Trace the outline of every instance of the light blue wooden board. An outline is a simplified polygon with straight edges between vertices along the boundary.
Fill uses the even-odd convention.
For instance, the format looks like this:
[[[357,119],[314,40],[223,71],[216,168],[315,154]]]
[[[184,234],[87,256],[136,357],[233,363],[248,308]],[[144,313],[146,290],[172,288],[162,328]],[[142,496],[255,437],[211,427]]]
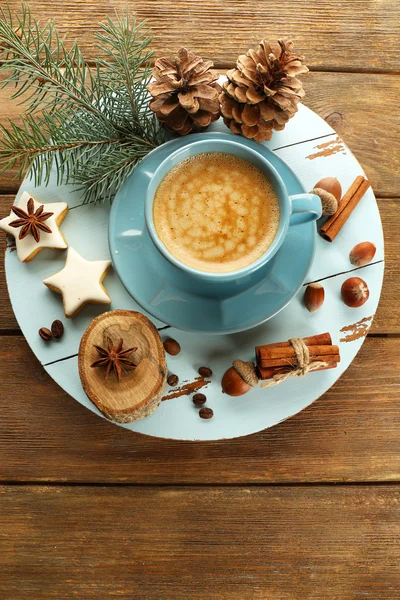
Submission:
[[[162,337],[172,336],[180,342],[182,350],[177,357],[167,357],[169,370],[177,374],[181,380],[192,380],[198,375],[197,370],[202,365],[212,365],[213,373],[209,386],[203,390],[208,399],[207,405],[214,410],[215,416],[211,421],[202,421],[190,398],[185,396],[165,401],[154,414],[139,422],[123,425],[128,429],[142,433],[166,438],[200,440],[230,438],[252,433],[273,425],[296,413],[325,392],[349,366],[363,342],[363,338],[350,342],[339,342],[346,335],[340,331],[339,324],[352,324],[366,317],[371,317],[378,302],[383,272],[380,264],[364,268],[362,275],[370,286],[371,296],[363,307],[352,309],[343,304],[340,298],[340,288],[347,275],[338,276],[324,281],[326,299],[322,308],[311,315],[303,307],[301,294],[294,298],[290,304],[274,318],[262,325],[246,332],[224,336],[197,335],[169,328]],[[243,397],[231,398],[221,393],[220,379],[234,357],[249,360],[254,357],[254,345],[279,341],[292,336],[303,337],[328,331],[332,333],[333,342],[340,346],[341,362],[337,368],[318,373],[309,374],[306,378],[289,380],[274,388],[253,390]],[[46,367],[47,371],[65,390],[88,408],[100,414],[84,393],[76,376],[77,358],[72,359]]]
[[[290,380],[275,388],[265,390],[257,389],[240,398],[230,398],[221,393],[220,380],[223,373],[235,358],[251,359],[254,355],[254,345],[330,331],[336,343],[342,336],[340,329],[363,318],[373,316],[378,303],[383,275],[383,255],[383,240],[379,213],[373,193],[369,190],[332,245],[318,237],[316,257],[306,281],[323,280],[327,298],[321,310],[310,315],[302,304],[302,292],[280,313],[262,326],[243,333],[223,336],[212,336],[187,333],[171,329],[165,331],[166,335],[175,337],[181,342],[182,352],[176,357],[168,357],[169,370],[178,374],[181,380],[193,380],[202,364],[210,365],[214,372],[211,384],[204,390],[215,413],[214,419],[202,421],[188,396],[166,401],[152,416],[125,427],[150,435],[169,438],[205,440],[237,437],[258,431],[291,416],[308,405],[327,390],[346,369],[362,345],[363,339],[340,344],[342,360],[338,368],[310,375],[303,379]],[[42,285],[42,279],[63,268],[65,252],[45,251],[28,264],[20,264],[14,252],[7,252],[6,269],[11,301],[21,328],[33,351],[49,373],[70,395],[97,414],[98,410],[86,397],[81,387],[77,367],[77,357],[67,358],[77,353],[82,334],[93,317],[109,308],[88,306],[73,319],[64,319],[61,298]],[[325,122],[306,107],[301,106],[299,112],[282,132],[276,132],[267,145],[289,164],[308,189],[324,176],[337,176],[345,190],[362,170],[357,161],[344,144],[341,152],[309,160],[308,156],[317,152],[317,144],[336,141],[337,136]],[[96,207],[81,206],[79,195],[66,186],[56,187],[54,177],[47,188],[34,189],[31,182],[23,182],[21,191],[26,189],[43,202],[67,201],[72,208],[61,226],[69,244],[88,259],[108,259],[107,227],[109,207],[105,205]],[[340,300],[340,286],[350,274],[341,274],[353,268],[348,259],[348,253],[355,244],[366,239],[377,245],[375,263],[354,272],[367,281],[372,295],[362,308],[350,309]],[[112,299],[111,308],[140,309],[123,287],[114,272],[103,281]],[[38,337],[37,330],[42,326],[49,326],[54,318],[62,318],[66,328],[62,341],[47,345]],[[213,130],[225,130],[221,121],[213,125]],[[158,328],[164,324],[153,319]]]
[[[308,281],[314,281],[327,276],[354,268],[349,262],[349,253],[356,244],[363,241],[370,241],[374,243],[377,249],[373,262],[384,260],[384,245],[383,234],[378,206],[371,187],[354,210],[351,216],[332,243],[328,242],[319,236],[317,237],[316,256],[307,278]],[[342,186],[343,193],[348,189],[357,175],[366,175],[355,157],[336,134],[323,139],[322,143],[331,142],[331,147],[343,147],[341,151],[326,157],[322,156],[313,159],[307,158],[320,151],[317,147],[322,140],[311,141],[276,151],[276,154],[291,166],[307,190],[311,190],[320,179],[327,176],[334,176],[338,178]]]
[[[66,252],[43,250],[40,255],[28,263],[20,263],[15,252],[7,254],[7,282],[15,313],[20,326],[32,349],[43,364],[77,353],[82,334],[93,318],[104,311],[119,308],[143,311],[126,291],[115,272],[111,269],[103,282],[112,300],[112,304],[108,307],[103,305],[87,305],[73,319],[65,319],[61,297],[43,285],[43,279],[61,270],[65,262]],[[101,260],[109,258],[108,237],[108,225],[109,205],[100,205],[94,208],[86,205],[70,210],[61,227],[68,244],[89,260]],[[43,341],[38,335],[38,329],[43,326],[49,327],[54,319],[61,319],[65,325],[65,334],[60,342],[49,344]],[[152,319],[157,327],[161,327],[165,324],[156,319]],[[42,190],[35,195],[40,199]],[[13,276],[18,272],[19,276]]]

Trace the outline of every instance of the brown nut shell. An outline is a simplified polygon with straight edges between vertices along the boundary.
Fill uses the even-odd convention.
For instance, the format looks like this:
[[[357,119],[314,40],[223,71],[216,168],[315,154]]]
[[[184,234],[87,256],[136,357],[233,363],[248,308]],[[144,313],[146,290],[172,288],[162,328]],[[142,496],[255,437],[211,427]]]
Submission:
[[[376,246],[371,242],[362,242],[356,245],[351,251],[349,255],[350,260],[351,264],[361,267],[366,265],[370,263],[373,259],[375,255],[376,251]]]
[[[334,196],[338,203],[342,196],[342,188],[340,183],[337,178],[331,177],[326,177],[318,181],[314,186],[314,188],[319,188],[328,192]]]
[[[365,281],[358,277],[353,277],[348,279],[342,284],[341,291],[341,295],[344,303],[348,306],[354,308],[362,306],[369,298],[369,290],[367,285]]]
[[[251,388],[251,386],[245,382],[239,374],[234,367],[230,367],[225,373],[222,378],[221,384],[223,392],[231,396],[240,396],[246,394]]]
[[[309,312],[314,312],[318,310],[322,305],[324,301],[325,294],[324,287],[320,283],[316,282],[308,285],[305,291],[304,298],[304,304]]]

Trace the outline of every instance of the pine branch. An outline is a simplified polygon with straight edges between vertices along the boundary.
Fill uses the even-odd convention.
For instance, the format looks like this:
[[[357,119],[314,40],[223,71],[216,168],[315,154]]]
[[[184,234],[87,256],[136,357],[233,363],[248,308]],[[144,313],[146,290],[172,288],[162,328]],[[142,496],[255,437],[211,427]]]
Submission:
[[[150,42],[150,38],[146,38],[141,30],[145,23],[137,25],[134,17],[132,29],[129,25],[129,18],[126,14],[124,17],[118,17],[115,23],[109,18],[106,24],[101,25],[104,34],[97,32],[97,38],[101,44],[97,44],[98,50],[104,48],[105,53],[108,60],[99,60],[99,66],[103,68],[103,80],[111,87],[119,92],[128,94],[131,111],[131,116],[135,118],[142,107],[142,98],[136,93],[142,89],[137,90],[136,79],[140,85],[143,79],[150,80],[151,72],[148,65],[153,53],[146,50]],[[115,69],[115,63],[120,69]]]
[[[125,138],[118,136],[112,137],[114,131],[110,130],[108,138],[104,138],[103,130],[97,132],[95,127],[90,125],[87,119],[83,120],[80,116],[76,114],[73,125],[69,125],[64,113],[59,111],[39,116],[26,114],[22,127],[10,121],[10,127],[6,128],[0,125],[0,129],[3,133],[2,145],[0,149],[0,173],[16,165],[20,166],[17,174],[22,177],[27,169],[32,167],[34,176],[35,184],[48,183],[53,166],[57,166],[57,181],[60,185],[63,181],[67,183],[71,180],[70,167],[72,162],[91,160],[99,146],[103,152],[110,144],[119,144],[124,142]]]
[[[82,181],[82,186],[85,190],[87,202],[94,202],[98,194],[105,197],[112,197],[128,176],[132,173],[138,162],[138,148],[123,147],[119,144],[115,144],[105,157],[104,153],[98,153],[97,160],[92,160],[90,165],[86,165],[85,170],[75,169],[74,178],[76,182]],[[143,151],[142,159],[149,151]],[[130,149],[130,156],[128,153]]]
[[[21,16],[13,16],[9,7],[0,10],[0,71],[10,71],[2,85],[15,84],[13,99],[24,98],[26,109],[22,119],[22,127],[11,121],[8,127],[0,126],[3,136],[0,142],[0,173],[14,165],[19,165],[19,176],[29,168],[37,185],[47,184],[53,167],[57,169],[58,182],[78,183],[83,192],[85,202],[96,202],[110,199],[121,184],[145,155],[163,141],[163,136],[153,112],[149,109],[147,87],[151,77],[150,60],[153,54],[148,48],[151,40],[144,32],[143,23],[138,24],[127,13],[102,25],[97,37],[104,56],[95,67],[88,66],[76,42],[68,49],[51,21],[41,29],[26,5],[22,5]]]
[[[59,107],[71,104],[76,108],[80,107],[94,113],[101,114],[96,105],[96,87],[90,69],[86,64],[76,43],[68,50],[52,22],[47,23],[44,28],[40,29],[38,23],[32,18],[30,9],[22,4],[22,16],[14,19],[9,11],[10,23],[5,22],[5,11],[0,8],[0,42],[4,45],[3,52],[1,70],[10,70],[11,74],[3,82],[3,86],[15,82],[17,89],[11,97],[16,98],[30,91],[30,96],[24,100],[28,102],[27,112],[33,112],[51,106],[56,99]]]

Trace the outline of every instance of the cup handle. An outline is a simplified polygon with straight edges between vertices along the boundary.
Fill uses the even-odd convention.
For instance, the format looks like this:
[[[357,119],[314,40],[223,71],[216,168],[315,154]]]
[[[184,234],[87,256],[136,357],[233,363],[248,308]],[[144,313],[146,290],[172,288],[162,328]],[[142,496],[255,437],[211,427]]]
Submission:
[[[316,220],[321,217],[322,211],[321,200],[317,195],[313,194],[305,193],[289,196],[291,207],[290,225],[298,225],[310,222]]]

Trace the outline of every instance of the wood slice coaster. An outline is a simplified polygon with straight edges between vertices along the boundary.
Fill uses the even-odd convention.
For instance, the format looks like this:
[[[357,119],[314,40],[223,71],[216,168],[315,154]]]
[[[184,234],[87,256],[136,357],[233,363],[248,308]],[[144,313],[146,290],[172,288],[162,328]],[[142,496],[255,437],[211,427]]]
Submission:
[[[158,406],[165,391],[167,370],[164,349],[158,331],[148,318],[141,313],[125,310],[116,310],[102,314],[93,320],[83,335],[80,345],[78,362],[79,372],[83,388],[88,397],[104,415],[113,420],[122,423],[128,423],[151,414]],[[124,349],[134,347],[138,349],[129,358],[138,366],[134,369],[125,369],[120,382],[113,372],[106,380],[106,368],[92,368],[91,365],[100,358],[95,346],[107,347],[109,337],[116,348],[122,338]]]

